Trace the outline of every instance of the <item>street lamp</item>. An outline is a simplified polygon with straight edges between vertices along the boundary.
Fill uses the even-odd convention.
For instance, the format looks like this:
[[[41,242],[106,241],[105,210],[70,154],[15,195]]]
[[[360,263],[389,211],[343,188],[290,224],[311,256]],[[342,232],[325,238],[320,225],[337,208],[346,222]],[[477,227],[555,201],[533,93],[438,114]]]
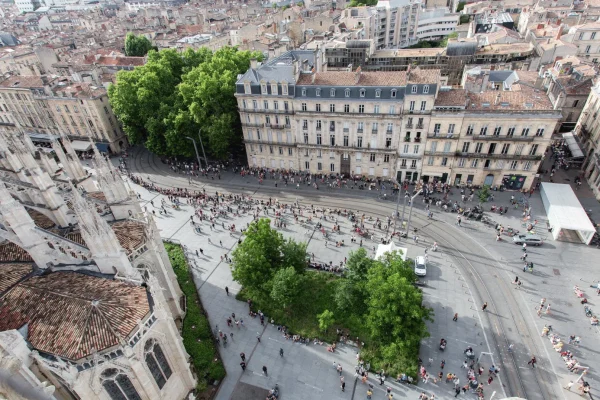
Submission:
[[[199,165],[199,169],[201,169],[201,164],[200,159],[197,148],[195,139],[186,136],[187,139],[192,141],[194,146],[195,151],[197,158],[197,160]]]
[[[413,207],[415,198],[421,194],[423,190],[421,189],[419,189],[415,195],[411,197],[410,204],[409,215],[407,225],[406,234],[407,232],[407,237],[410,230],[410,225]]]

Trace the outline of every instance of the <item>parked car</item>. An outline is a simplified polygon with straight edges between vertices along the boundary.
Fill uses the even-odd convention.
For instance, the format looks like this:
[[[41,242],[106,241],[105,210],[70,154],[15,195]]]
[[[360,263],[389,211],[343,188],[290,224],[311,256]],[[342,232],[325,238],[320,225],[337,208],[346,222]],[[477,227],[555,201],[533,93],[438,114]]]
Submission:
[[[418,276],[426,276],[427,269],[426,268],[426,261],[424,257],[422,256],[417,256],[415,260],[415,274]]]
[[[522,245],[524,242],[528,245],[539,246],[543,244],[543,239],[539,236],[534,234],[530,234],[526,233],[528,234],[520,234],[513,236],[513,241],[515,244]]]

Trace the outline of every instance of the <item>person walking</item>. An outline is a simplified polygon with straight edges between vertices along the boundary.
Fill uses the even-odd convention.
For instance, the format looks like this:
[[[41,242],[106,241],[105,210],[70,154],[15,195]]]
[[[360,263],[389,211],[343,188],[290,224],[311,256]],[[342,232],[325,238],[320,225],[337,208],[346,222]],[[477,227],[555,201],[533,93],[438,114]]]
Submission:
[[[530,364],[532,368],[535,368],[535,365],[537,361],[535,356],[534,355],[528,363],[529,366]]]
[[[455,399],[461,392],[461,388],[460,387],[456,387],[455,390],[455,397],[454,395]]]
[[[262,367],[263,373],[265,376],[268,376],[267,367],[265,366]]]
[[[341,364],[338,363],[336,369],[338,372],[341,377],[342,375],[343,370]]]
[[[280,357],[283,357],[284,353],[284,352],[282,348],[280,348],[279,353]]]
[[[226,285],[225,289],[227,297],[228,295],[229,297],[229,289]]]
[[[458,313],[455,313],[453,317],[453,321],[456,322],[458,318]]]
[[[341,388],[342,392],[345,392],[345,381],[343,376],[341,377],[340,378],[341,384]]]
[[[241,367],[244,372],[246,369],[246,364],[243,360],[240,364]]]
[[[243,351],[241,354],[240,352],[240,356],[243,362],[244,360],[245,362],[246,356],[245,358],[245,354]]]
[[[546,307],[545,314],[549,314],[550,310],[550,305],[549,303]]]
[[[372,398],[373,393],[371,389],[368,389],[367,392],[367,400],[371,400]]]
[[[482,304],[482,311],[485,311],[488,305],[487,302],[484,302],[483,306]]]

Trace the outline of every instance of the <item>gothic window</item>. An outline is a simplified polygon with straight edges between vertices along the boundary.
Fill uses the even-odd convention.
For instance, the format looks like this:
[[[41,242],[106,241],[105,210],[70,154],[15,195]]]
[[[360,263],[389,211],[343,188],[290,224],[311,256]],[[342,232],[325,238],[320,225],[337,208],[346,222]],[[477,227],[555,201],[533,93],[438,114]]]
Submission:
[[[123,371],[113,368],[109,368],[102,373],[101,378],[102,385],[112,400],[141,400],[141,399],[134,386],[130,380]]]
[[[148,367],[157,384],[161,390],[172,373],[169,364],[159,344],[155,340],[151,339],[146,342],[144,349],[145,355],[145,360]]]

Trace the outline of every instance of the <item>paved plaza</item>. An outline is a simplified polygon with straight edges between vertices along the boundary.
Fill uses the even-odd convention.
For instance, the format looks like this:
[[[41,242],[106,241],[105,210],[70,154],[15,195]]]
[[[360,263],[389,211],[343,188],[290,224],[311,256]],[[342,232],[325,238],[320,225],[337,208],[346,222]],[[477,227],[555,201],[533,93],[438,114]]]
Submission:
[[[571,393],[562,388],[571,380],[576,380],[580,374],[570,373],[548,339],[540,336],[544,324],[550,324],[584,367],[591,367],[586,377],[594,391],[600,383],[597,372],[600,367],[595,343],[600,332],[590,324],[573,290],[575,284],[582,288],[593,310],[597,309],[596,292],[588,286],[597,282],[595,271],[598,249],[548,240],[542,247],[529,249],[529,260],[536,264],[534,274],[522,272],[521,249],[507,240],[496,242],[494,230],[476,221],[463,221],[461,228],[455,225],[456,215],[433,208],[435,221],[428,221],[421,210],[412,214],[413,224],[420,228],[420,244],[415,244],[410,238],[397,244],[408,249],[408,257],[421,256],[434,239],[440,244],[440,253],[429,253],[428,275],[423,288],[426,304],[435,310],[435,322],[429,325],[431,335],[421,346],[421,358],[431,375],[438,375],[441,359],[446,361],[444,373],[455,372],[464,383],[463,350],[468,346],[474,347],[485,369],[493,362],[502,367],[499,376],[486,391],[486,398],[494,391],[502,398],[505,391],[528,398],[577,398],[576,385]],[[282,398],[365,398],[366,388],[359,382],[354,389],[353,369],[356,349],[342,346],[337,354],[328,353],[322,346],[302,346],[284,341],[270,325],[263,332],[257,320],[245,320],[246,329],[234,333],[234,342],[221,349],[228,375],[219,392],[218,399],[229,399],[239,382],[267,389],[277,382],[281,387]],[[197,286],[212,323],[226,326],[224,318],[232,313],[247,315],[247,306],[226,295],[223,288],[227,285],[233,293],[240,289],[232,280],[229,266],[221,261],[221,255],[231,251],[239,240],[221,227],[211,232],[206,224],[201,235],[195,233],[189,223],[192,207],[185,206],[179,211],[171,211],[169,217],[157,216],[156,220],[163,238],[179,241],[187,246]],[[262,199],[272,198],[287,203],[298,201],[303,205],[311,204],[364,210],[366,214],[385,218],[396,207],[393,201],[377,200],[378,192],[347,189],[317,191],[309,188],[275,188],[273,180],[265,180],[265,185],[224,172],[220,179],[201,178],[189,185],[186,177],[170,173],[165,167],[140,174],[163,187],[182,187],[249,194]],[[306,235],[306,228],[289,222],[282,234],[308,243],[308,249],[319,261],[338,263],[356,246],[350,244],[349,222],[340,218],[345,247],[325,247],[321,233]],[[430,381],[413,388],[392,384],[395,398],[415,396],[423,389],[441,399],[455,396],[449,384]],[[507,215],[489,214],[503,225],[521,229],[520,211],[511,209]],[[529,199],[533,216],[543,228],[546,219],[540,197],[536,193]],[[600,214],[600,208],[583,186],[577,193],[585,208],[592,210],[592,217]],[[331,366],[334,361],[343,364],[347,391],[343,394],[339,387],[339,378]],[[535,310],[542,297],[552,306],[551,311],[538,317]],[[507,205],[512,192],[494,192],[496,205]],[[162,197],[133,185],[145,202]],[[247,371],[241,374],[239,354],[243,350],[250,359]],[[573,180],[571,175],[560,170],[554,177],[555,182]],[[243,215],[235,221],[223,221],[241,227],[252,219]],[[581,338],[579,346],[566,344],[570,334]],[[537,368],[533,371],[526,363],[534,354],[538,360]],[[438,349],[441,336],[449,341],[445,353]],[[523,283],[519,291],[512,283],[517,275]],[[196,257],[195,248],[204,248],[206,257]],[[268,365],[269,377],[262,377],[261,365]],[[371,253],[374,243],[366,240],[363,244]],[[376,390],[374,398],[384,398],[384,390]],[[489,302],[487,312],[481,313],[481,303]],[[279,358],[279,347],[284,348],[285,358]],[[459,199],[459,192],[454,189],[451,198]],[[416,208],[424,208],[419,198],[415,203]],[[547,237],[547,232],[539,228],[538,233]],[[458,312],[458,321],[452,321],[453,314]],[[143,158],[136,162],[143,168]],[[332,222],[325,222],[330,231]],[[261,344],[255,339],[261,334]]]

